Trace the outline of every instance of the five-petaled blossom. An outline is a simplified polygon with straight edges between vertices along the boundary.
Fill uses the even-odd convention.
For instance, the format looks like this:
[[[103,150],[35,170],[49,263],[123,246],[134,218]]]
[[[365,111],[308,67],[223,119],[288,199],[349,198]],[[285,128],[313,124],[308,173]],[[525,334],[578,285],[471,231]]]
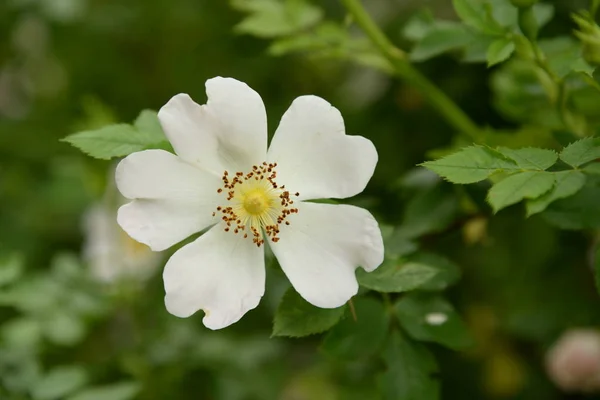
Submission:
[[[131,237],[157,251],[161,251],[206,228],[211,228],[193,242],[182,247],[167,262],[163,275],[166,294],[165,301],[167,310],[176,316],[187,317],[201,309],[205,312],[204,323],[208,328],[219,329],[236,322],[248,311],[256,307],[264,293],[265,285],[264,244],[268,244],[293,286],[302,297],[317,307],[334,308],[342,305],[358,292],[355,270],[359,266],[371,272],[383,261],[383,242],[378,224],[368,211],[354,206],[316,203],[305,200],[351,197],[361,192],[373,174],[378,155],[371,141],[361,136],[346,136],[341,112],[317,96],[303,96],[296,99],[284,115],[267,151],[267,117],[261,97],[245,83],[229,78],[216,77],[206,82],[208,102],[199,106],[186,94],[178,94],[159,110],[158,118],[176,154],[161,150],[149,150],[133,153],[119,163],[116,174],[118,188],[131,202],[121,207],[118,214],[118,222]]]

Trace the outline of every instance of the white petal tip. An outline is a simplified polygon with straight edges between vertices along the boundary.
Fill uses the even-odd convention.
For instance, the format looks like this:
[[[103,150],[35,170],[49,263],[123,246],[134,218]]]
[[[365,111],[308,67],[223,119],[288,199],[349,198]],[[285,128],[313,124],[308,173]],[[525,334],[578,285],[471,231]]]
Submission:
[[[168,312],[172,315],[179,318],[187,318],[191,316],[197,312],[194,308],[186,307],[182,304],[178,302],[176,298],[168,294],[164,298],[165,307]]]
[[[181,113],[185,114],[193,112],[194,109],[200,106],[186,93],[180,93],[175,95],[164,105],[159,110],[157,116],[166,134],[168,130],[166,127],[169,123],[171,118],[175,118]]]
[[[157,252],[165,250],[170,246],[161,246],[148,240],[143,240],[137,233],[143,231],[144,227],[139,223],[142,219],[138,217],[137,211],[133,203],[129,203],[119,207],[117,214],[117,223],[130,238],[149,247],[152,251]]]
[[[292,103],[293,104],[303,103],[308,105],[325,107],[329,107],[336,108],[331,105],[331,103],[324,99],[318,96],[314,95],[304,95],[302,96],[296,97]]]
[[[353,297],[358,293],[359,284],[355,280],[354,285],[346,287],[347,293],[344,294],[336,293],[336,296],[331,296],[331,293],[324,293],[319,296],[314,296],[314,295],[310,298],[305,298],[306,301],[315,306],[321,308],[327,309],[331,309],[338,308],[344,305]]]

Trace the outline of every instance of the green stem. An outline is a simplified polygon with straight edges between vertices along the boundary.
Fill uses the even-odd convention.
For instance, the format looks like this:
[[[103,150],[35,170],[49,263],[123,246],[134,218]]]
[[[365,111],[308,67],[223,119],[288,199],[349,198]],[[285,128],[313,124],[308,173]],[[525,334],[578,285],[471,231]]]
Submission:
[[[426,96],[431,104],[446,120],[450,124],[460,132],[477,142],[483,141],[483,132],[449,97],[430,81],[408,61],[405,53],[393,45],[365,10],[359,0],[341,0],[347,10],[371,41],[391,64],[397,76],[419,89],[422,94]]]
[[[552,89],[548,96],[550,100],[555,106],[558,112],[564,127],[573,133],[579,136],[585,136],[585,129],[580,126],[576,123],[572,114],[568,106],[568,92],[565,81],[555,74],[550,67],[544,54],[536,42],[530,41],[530,43],[534,50],[536,64],[546,75],[549,81],[552,82]]]

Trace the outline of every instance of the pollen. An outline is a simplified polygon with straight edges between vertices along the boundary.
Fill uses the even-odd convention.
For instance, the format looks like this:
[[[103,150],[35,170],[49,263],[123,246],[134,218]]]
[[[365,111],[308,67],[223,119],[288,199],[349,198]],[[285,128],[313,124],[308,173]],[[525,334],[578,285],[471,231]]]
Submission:
[[[216,192],[225,196],[223,205],[218,206],[213,216],[217,215],[224,223],[224,231],[240,234],[244,239],[249,238],[259,247],[265,243],[265,237],[273,242],[279,242],[279,228],[281,224],[290,225],[289,216],[298,212],[297,208],[293,207],[294,202],[291,198],[292,194],[286,189],[284,185],[280,186],[275,181],[277,177],[276,171],[277,163],[264,163],[253,166],[250,171],[246,173],[239,171],[232,173],[224,171],[222,178],[223,184]],[[300,196],[297,191],[293,196]]]

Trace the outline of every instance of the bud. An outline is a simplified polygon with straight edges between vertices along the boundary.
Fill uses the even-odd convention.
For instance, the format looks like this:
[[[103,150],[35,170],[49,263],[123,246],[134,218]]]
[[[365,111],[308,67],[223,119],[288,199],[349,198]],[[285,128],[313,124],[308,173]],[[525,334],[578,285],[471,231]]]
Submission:
[[[510,0],[513,6],[520,8],[525,8],[530,7],[537,3],[540,0]]]
[[[565,391],[572,392],[595,392],[600,391],[600,332],[590,329],[575,329],[566,332],[553,346],[548,352],[546,356],[546,366],[548,374],[554,383]]]
[[[574,31],[576,37],[583,43],[583,50],[582,54],[585,61],[592,65],[600,65],[600,28],[593,19],[589,13],[581,13],[579,14],[573,14],[572,18],[578,26],[579,30]]]

